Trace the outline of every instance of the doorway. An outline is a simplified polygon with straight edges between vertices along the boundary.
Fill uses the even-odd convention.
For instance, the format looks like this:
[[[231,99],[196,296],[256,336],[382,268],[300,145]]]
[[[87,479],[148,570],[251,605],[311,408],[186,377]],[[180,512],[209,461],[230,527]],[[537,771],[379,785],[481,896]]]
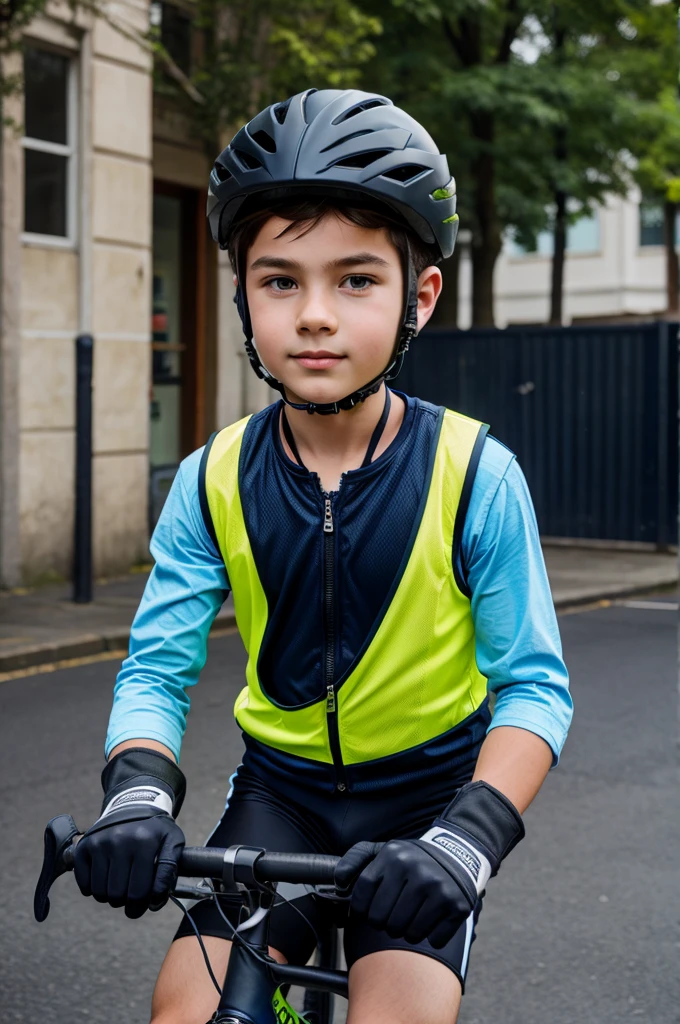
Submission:
[[[215,343],[214,288],[216,257],[209,240],[205,212],[205,192],[159,181],[153,185],[152,364],[150,406],[150,496],[149,507],[150,529],[154,528],[181,460],[206,441],[214,420]]]

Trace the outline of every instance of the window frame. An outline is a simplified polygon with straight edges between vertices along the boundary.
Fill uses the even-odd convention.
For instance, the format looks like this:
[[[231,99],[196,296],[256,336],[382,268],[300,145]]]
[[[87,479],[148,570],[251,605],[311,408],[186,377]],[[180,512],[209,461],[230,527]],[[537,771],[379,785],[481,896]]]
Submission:
[[[637,246],[638,253],[644,255],[650,253],[657,253],[665,249],[664,210],[663,200],[652,200],[648,198],[642,197],[637,204],[637,233],[638,237]],[[660,221],[661,237],[658,242],[642,242],[642,227],[643,207],[649,208],[653,206],[659,210],[661,219]],[[676,251],[680,246],[680,209],[676,212],[675,229],[675,245]]]
[[[25,40],[27,47],[57,54],[68,61],[66,109],[67,131],[67,144],[55,143],[23,135],[21,139],[22,154],[29,150],[63,156],[67,158],[66,179],[66,235],[44,234],[22,230],[21,239],[23,244],[63,249],[76,249],[78,241],[78,177],[79,173],[78,154],[79,123],[78,118],[78,64],[77,53],[33,38]],[[23,181],[25,182],[25,164]]]

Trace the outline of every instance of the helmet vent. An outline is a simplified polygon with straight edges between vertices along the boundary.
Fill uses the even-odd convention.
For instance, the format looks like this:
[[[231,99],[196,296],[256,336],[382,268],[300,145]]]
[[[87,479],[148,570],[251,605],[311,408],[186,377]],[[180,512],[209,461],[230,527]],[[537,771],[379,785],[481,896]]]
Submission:
[[[390,150],[380,150],[378,151],[372,151],[358,154],[354,156],[342,158],[333,165],[339,168],[365,168],[373,163],[389,154]]]
[[[321,152],[328,152],[328,151],[344,144],[353,139],[373,133],[372,129],[365,129],[347,135],[333,142],[321,150]]]
[[[233,177],[232,173],[222,164],[217,161],[214,166],[214,170],[216,175],[218,179],[222,182],[226,181]]]
[[[291,100],[290,99],[276,105],[273,110],[274,116],[279,124],[284,124]]]
[[[389,105],[389,101],[383,98],[375,98],[357,104],[345,111],[333,120],[331,124],[336,125],[341,123],[361,112],[377,107],[385,105]]]
[[[262,163],[255,157],[251,155],[251,154],[239,149],[234,149],[233,151],[234,155],[245,169],[257,169],[262,167]]]
[[[428,168],[418,165],[409,164],[411,165],[402,165],[391,169],[383,173],[382,177],[395,180],[404,183],[408,182],[418,177],[419,175],[428,170]]]
[[[250,136],[260,147],[270,153],[276,153],[276,145],[274,140],[265,130],[259,130]]]

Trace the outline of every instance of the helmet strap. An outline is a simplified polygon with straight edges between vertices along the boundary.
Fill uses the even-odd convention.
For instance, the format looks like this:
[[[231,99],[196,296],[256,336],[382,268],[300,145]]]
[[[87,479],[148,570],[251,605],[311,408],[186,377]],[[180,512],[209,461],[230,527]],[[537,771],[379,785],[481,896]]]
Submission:
[[[337,402],[329,403],[294,403],[286,397],[284,385],[269,372],[263,363],[255,345],[245,290],[245,266],[239,257],[238,263],[237,284],[234,300],[243,326],[245,338],[244,346],[254,372],[271,387],[280,393],[285,404],[294,409],[322,415],[331,415],[351,409],[379,390],[383,382],[396,378],[402,367],[405,355],[417,331],[418,283],[411,248],[407,238],[406,243],[407,250],[404,270],[405,282],[405,296],[401,323],[390,362],[383,371],[366,384]]]

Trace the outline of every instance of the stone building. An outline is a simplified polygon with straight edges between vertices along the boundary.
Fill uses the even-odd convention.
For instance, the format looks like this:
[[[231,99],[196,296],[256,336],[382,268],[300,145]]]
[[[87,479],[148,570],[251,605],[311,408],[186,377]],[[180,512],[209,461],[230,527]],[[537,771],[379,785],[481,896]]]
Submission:
[[[230,272],[208,235],[204,212],[210,160],[173,104],[153,94],[150,53],[137,39],[150,23],[148,0],[115,0],[105,6],[105,16],[91,18],[57,0],[25,31],[24,96],[7,101],[4,112],[22,129],[7,127],[2,135],[0,177],[0,586],[69,577],[72,562],[74,519],[75,416],[75,337],[84,332],[94,336],[93,425],[93,544],[96,575],[110,575],[148,558],[149,531],[180,459],[205,441],[217,423],[225,423],[262,404],[263,394],[240,354],[240,331],[231,300]],[[180,50],[190,36],[181,8],[155,5],[156,19],[166,14]],[[22,70],[19,55],[6,71]]]

